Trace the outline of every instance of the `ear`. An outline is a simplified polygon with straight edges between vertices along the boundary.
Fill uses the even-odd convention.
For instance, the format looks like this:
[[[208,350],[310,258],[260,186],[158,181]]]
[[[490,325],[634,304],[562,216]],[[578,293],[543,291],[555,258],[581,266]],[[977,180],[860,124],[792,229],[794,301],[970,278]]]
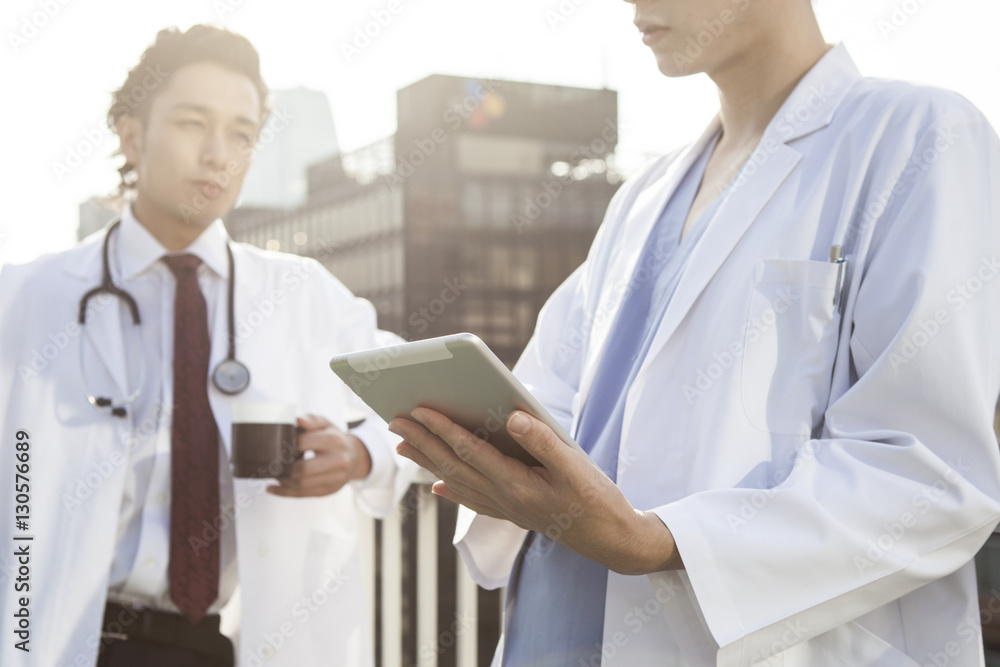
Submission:
[[[144,126],[141,120],[133,116],[126,115],[120,118],[116,125],[116,132],[119,137],[121,154],[125,156],[127,162],[134,166],[140,163],[143,150]]]

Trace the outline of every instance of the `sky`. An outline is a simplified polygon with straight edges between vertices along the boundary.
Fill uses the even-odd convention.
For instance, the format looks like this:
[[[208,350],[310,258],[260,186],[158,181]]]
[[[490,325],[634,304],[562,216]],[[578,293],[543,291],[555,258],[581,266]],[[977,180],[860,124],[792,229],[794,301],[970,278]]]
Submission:
[[[272,89],[304,87],[326,92],[332,106],[338,142],[346,152],[394,133],[396,90],[433,73],[613,89],[619,91],[620,163],[626,171],[697,136],[719,107],[715,87],[705,74],[671,80],[660,74],[632,22],[633,7],[621,0],[359,0],[330,3],[306,0],[184,0],[141,3],[121,0],[5,0],[0,11],[0,69],[2,152],[0,170],[0,263],[27,261],[43,253],[66,249],[75,242],[79,202],[112,191],[117,183],[116,139],[103,123],[111,96],[160,28],[208,22],[245,34],[260,51],[263,75]],[[843,42],[864,75],[908,80],[953,89],[972,101],[1000,129],[1000,3],[996,0],[817,0],[814,4],[827,43]],[[367,42],[357,39],[366,24],[381,18],[382,23]]]

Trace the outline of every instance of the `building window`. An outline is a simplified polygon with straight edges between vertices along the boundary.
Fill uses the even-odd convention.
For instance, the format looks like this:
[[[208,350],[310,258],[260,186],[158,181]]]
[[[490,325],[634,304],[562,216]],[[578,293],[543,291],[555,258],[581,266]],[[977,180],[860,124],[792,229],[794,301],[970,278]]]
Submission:
[[[481,226],[483,221],[484,203],[484,194],[482,185],[474,181],[470,181],[463,186],[461,206],[462,215],[465,225],[472,227]]]
[[[495,246],[489,250],[489,285],[495,288],[504,289],[511,287],[512,260],[511,253],[511,248],[507,246]]]
[[[503,227],[509,224],[511,215],[514,211],[511,188],[502,184],[496,184],[491,188],[490,199],[490,220],[493,226],[498,227]]]

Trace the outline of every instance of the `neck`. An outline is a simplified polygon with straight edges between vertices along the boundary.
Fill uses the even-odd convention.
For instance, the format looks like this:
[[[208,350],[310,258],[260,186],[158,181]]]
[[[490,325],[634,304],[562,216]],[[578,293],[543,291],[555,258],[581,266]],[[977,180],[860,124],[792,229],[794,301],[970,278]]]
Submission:
[[[143,198],[139,197],[132,204],[132,213],[139,223],[144,227],[170,252],[178,251],[188,247],[200,236],[207,226],[192,222],[187,222],[165,214],[147,203]]]
[[[801,79],[832,46],[825,43],[813,13],[810,9],[794,19],[799,28],[790,30],[785,27],[763,37],[764,46],[756,46],[736,55],[709,74],[718,87],[721,109],[720,113],[723,129],[723,140],[729,147],[753,149],[776,113]]]

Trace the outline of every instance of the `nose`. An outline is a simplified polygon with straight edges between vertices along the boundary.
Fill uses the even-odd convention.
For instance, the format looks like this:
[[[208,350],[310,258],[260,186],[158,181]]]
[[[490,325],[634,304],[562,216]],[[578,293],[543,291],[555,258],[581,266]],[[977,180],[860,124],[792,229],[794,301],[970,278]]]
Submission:
[[[202,162],[213,167],[219,167],[225,165],[229,157],[229,148],[221,128],[213,128],[206,133],[204,143],[202,147],[201,158]]]

